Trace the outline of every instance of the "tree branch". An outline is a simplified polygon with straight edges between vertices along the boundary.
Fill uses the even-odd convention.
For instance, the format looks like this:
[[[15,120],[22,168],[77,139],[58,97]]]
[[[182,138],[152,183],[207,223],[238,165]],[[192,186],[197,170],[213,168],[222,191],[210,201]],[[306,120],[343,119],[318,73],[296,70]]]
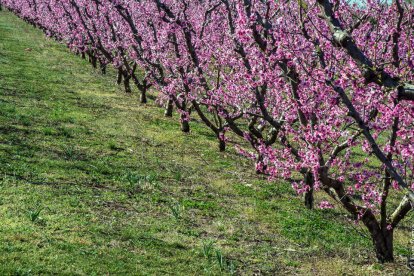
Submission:
[[[392,88],[398,88],[398,99],[414,101],[414,87],[412,84],[400,82],[397,77],[394,77],[384,71],[375,69],[372,61],[358,47],[348,32],[344,30],[339,20],[334,16],[333,5],[329,0],[317,0],[317,1],[323,12],[322,16],[327,22],[333,37],[334,42],[345,50],[357,64],[362,69],[363,75],[367,83],[375,83],[381,86]]]

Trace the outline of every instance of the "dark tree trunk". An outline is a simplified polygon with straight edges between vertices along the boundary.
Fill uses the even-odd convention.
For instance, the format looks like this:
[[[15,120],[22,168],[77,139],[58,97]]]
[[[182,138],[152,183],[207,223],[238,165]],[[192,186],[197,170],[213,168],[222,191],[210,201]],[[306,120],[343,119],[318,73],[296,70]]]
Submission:
[[[389,230],[385,229],[386,230],[375,234],[371,234],[373,241],[377,258],[380,263],[391,262],[395,261],[394,260],[393,253],[393,229]]]
[[[310,190],[306,192],[305,191],[304,198],[306,208],[311,209],[313,209],[314,201],[314,188],[313,190],[314,184],[314,178],[312,173],[308,172],[305,176],[305,184],[309,186],[310,188]]]
[[[125,92],[128,93],[132,93],[132,90],[130,84],[130,77],[125,77],[124,75],[124,84]]]
[[[121,69],[118,69],[117,79],[117,83],[119,86],[122,82],[123,77],[123,73]]]
[[[140,89],[141,94],[140,97],[140,103],[142,104],[146,104],[147,102],[147,89],[144,85],[144,87]]]
[[[181,131],[185,133],[189,133],[190,132],[190,128],[189,123],[188,121],[182,121],[181,124]]]
[[[181,131],[185,133],[191,132],[190,131],[190,125],[187,114],[183,113],[181,113]],[[186,107],[184,103],[183,105],[184,110],[185,112],[187,108]]]
[[[101,72],[104,76],[106,74],[106,70],[107,68],[106,64],[102,63],[100,63]]]
[[[91,55],[91,63],[94,69],[95,68],[96,70],[97,66],[97,58],[93,55]]]
[[[393,228],[388,229],[388,226],[393,226],[397,225],[401,216],[404,217],[406,213],[411,210],[411,206],[408,205],[409,201],[407,196],[407,201],[403,201],[391,217],[391,222],[386,221],[381,226],[371,209],[357,205],[353,202],[351,197],[347,193],[342,182],[327,176],[326,169],[320,169],[320,179],[325,187],[323,188],[327,193],[329,195],[336,200],[342,203],[342,206],[352,214],[356,220],[358,216],[362,215],[362,221],[369,231],[371,237],[378,262],[382,263],[387,262],[394,262],[393,253]]]
[[[388,230],[386,227],[382,229],[376,220],[374,215],[370,214],[371,215],[365,215],[362,219],[365,225],[368,229],[370,233],[373,243],[376,254],[377,260],[381,263],[390,262],[394,262],[393,253],[393,229]]]
[[[224,152],[226,149],[226,145],[225,141],[221,140],[223,139],[218,138],[219,142],[219,150],[220,152]]]
[[[166,106],[165,113],[164,112],[165,117],[172,117],[173,111],[173,100],[171,99],[169,99]]]
[[[81,55],[82,59],[86,59],[86,57],[85,52],[82,52]]]

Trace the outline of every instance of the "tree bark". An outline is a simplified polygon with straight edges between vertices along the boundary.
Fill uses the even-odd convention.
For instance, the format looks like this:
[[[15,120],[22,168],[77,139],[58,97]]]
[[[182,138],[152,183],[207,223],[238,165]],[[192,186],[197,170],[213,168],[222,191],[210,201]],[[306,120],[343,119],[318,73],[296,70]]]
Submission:
[[[323,12],[323,16],[327,22],[332,34],[335,44],[343,48],[347,53],[356,63],[360,68],[367,83],[371,83],[373,82],[383,87],[394,88],[398,88],[398,98],[404,100],[414,101],[414,85],[409,83],[404,83],[394,76],[392,76],[384,71],[379,71],[374,69],[375,67],[373,61],[360,49],[347,31],[342,28],[342,24],[335,15],[333,4],[328,0],[317,0],[317,1]]]
[[[393,228],[397,226],[400,221],[411,211],[413,210],[413,206],[408,196],[404,196],[399,205],[395,210],[390,217],[391,225]]]
[[[130,77],[125,77],[124,75],[124,84],[125,92],[129,94],[130,93],[132,93],[132,90],[130,84]]]
[[[393,227],[388,228],[387,226],[383,227],[379,224],[374,214],[368,209],[366,209],[362,217],[362,221],[369,231],[371,236],[375,251],[378,262],[382,263],[389,262],[394,262],[393,251]]]
[[[106,73],[106,68],[107,68],[106,64],[102,63],[100,63],[100,66],[101,72],[104,76]]]
[[[144,87],[140,89],[141,94],[140,97],[140,103],[142,104],[146,104],[147,102],[147,89],[144,85]]]
[[[321,180],[324,186],[329,187],[324,189],[327,193],[330,196],[335,200],[342,203],[343,207],[351,213],[356,220],[360,215],[362,221],[367,228],[371,236],[377,259],[381,263],[394,261],[393,254],[393,223],[389,230],[387,226],[381,227],[372,211],[368,208],[362,207],[355,204],[345,190],[342,182],[331,178],[327,176],[326,171],[321,170]],[[409,201],[408,196],[407,199],[403,201],[402,205],[405,206]],[[402,210],[406,210],[404,206]]]
[[[371,232],[371,235],[373,242],[377,258],[380,263],[390,262],[394,262],[393,251],[393,229],[387,230],[389,229],[382,229],[382,231],[379,229],[375,230],[377,231]]]
[[[182,116],[181,114],[181,131],[185,133],[186,133],[190,132],[190,128],[188,120],[184,119],[186,118],[183,118],[187,116],[183,114]]]
[[[92,54],[90,60],[93,67],[94,68],[96,69],[97,67],[97,58],[93,55]]]
[[[225,141],[223,141],[220,137],[218,138],[219,144],[219,150],[220,152],[224,152],[226,149],[226,145]]]
[[[256,174],[260,174],[258,175],[265,173],[265,172],[267,168],[267,166],[263,164],[263,170],[257,169],[257,166],[256,169]],[[258,164],[262,162],[263,160],[263,155],[259,154],[258,158],[256,162]]]
[[[164,115],[166,117],[172,117],[173,111],[173,100],[171,99],[169,99],[167,103]]]
[[[398,95],[399,99],[414,101],[414,85],[407,83],[403,84],[405,85],[399,87],[398,90]]]
[[[117,85],[120,85],[122,82],[123,77],[123,73],[121,69],[118,69],[117,78]]]
[[[314,201],[314,188],[313,190],[314,184],[314,178],[312,173],[311,172],[307,172],[305,176],[305,182],[309,187],[310,188],[309,191],[305,192],[304,197],[305,205],[307,209],[313,209]]]

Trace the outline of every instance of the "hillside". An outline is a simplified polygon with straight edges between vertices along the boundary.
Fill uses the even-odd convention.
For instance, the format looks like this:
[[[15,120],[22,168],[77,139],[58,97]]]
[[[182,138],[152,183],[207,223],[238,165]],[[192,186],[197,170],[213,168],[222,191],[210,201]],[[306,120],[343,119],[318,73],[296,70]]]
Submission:
[[[370,241],[363,228],[346,223],[342,210],[305,210],[288,184],[271,182],[255,174],[249,161],[242,158],[230,147],[226,153],[217,152],[215,138],[200,124],[192,121],[190,134],[181,133],[176,118],[163,118],[163,111],[151,100],[148,105],[138,105],[138,96],[125,94],[114,82],[114,71],[104,76],[93,70],[87,62],[69,52],[65,47],[45,37],[41,32],[26,24],[10,13],[3,11],[0,17],[0,275],[15,275],[64,274],[69,275],[189,275],[252,274],[351,275],[408,274],[403,256],[409,254],[410,229],[407,221],[404,231],[397,231],[395,254],[397,260],[395,264],[380,265],[375,263]]]

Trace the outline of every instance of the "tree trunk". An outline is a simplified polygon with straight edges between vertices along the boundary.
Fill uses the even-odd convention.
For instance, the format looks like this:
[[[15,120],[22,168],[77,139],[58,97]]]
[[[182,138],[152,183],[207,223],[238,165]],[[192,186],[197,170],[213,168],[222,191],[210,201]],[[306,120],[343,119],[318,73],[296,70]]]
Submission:
[[[226,149],[226,145],[225,141],[221,140],[223,139],[218,138],[219,142],[219,150],[220,152],[224,152]]]
[[[181,131],[185,133],[188,133],[190,131],[190,127],[189,122],[187,119],[187,116],[185,114],[181,114]]]
[[[147,98],[146,91],[147,93],[147,88],[145,88],[145,86],[141,89],[140,90],[141,93],[140,98],[140,103],[142,104],[146,104],[147,102]]]
[[[190,128],[189,123],[188,121],[182,121],[181,124],[181,131],[185,133],[189,133],[190,132]]]
[[[120,69],[118,69],[117,80],[117,85],[120,85],[122,83],[123,75],[122,70]]]
[[[130,84],[130,77],[125,77],[124,75],[124,84],[125,92],[129,94],[130,93],[132,93],[132,90]]]
[[[102,63],[100,63],[101,72],[104,76],[106,73],[106,68],[107,68],[106,64]]]
[[[394,261],[393,252],[393,229],[389,230],[385,229],[381,231],[375,233],[371,233],[372,238],[375,249],[377,259],[381,263],[389,262],[393,262]]]
[[[81,55],[82,59],[86,59],[85,52],[82,52]]]
[[[305,184],[309,186],[310,188],[310,190],[306,192],[305,191],[304,197],[305,205],[307,209],[313,209],[314,199],[314,188],[313,190],[314,184],[314,179],[312,173],[308,172],[305,176]]]
[[[166,106],[165,113],[164,112],[165,117],[172,117],[173,111],[173,100],[171,99],[169,99]]]
[[[390,262],[394,262],[393,253],[393,229],[387,229],[386,225],[385,227],[381,228],[375,217],[372,213],[366,213],[362,219],[365,225],[368,229],[370,233],[373,243],[377,259],[381,263]]]
[[[382,263],[387,262],[391,262],[394,260],[393,255],[393,227],[388,229],[390,221],[381,226],[372,210],[368,208],[359,206],[353,202],[351,197],[347,193],[342,182],[327,176],[326,169],[320,169],[320,179],[324,187],[323,189],[333,198],[337,201],[342,203],[342,206],[351,213],[356,220],[360,215],[362,221],[367,228],[371,236],[371,237],[378,262]],[[399,222],[391,218],[392,224],[395,225]]]
[[[97,66],[97,58],[93,55],[91,55],[91,63],[94,69],[95,68],[96,70]]]
[[[264,157],[262,156],[264,155],[259,154],[258,158],[256,162],[256,170],[255,169],[256,174],[260,175],[261,174],[265,173],[265,172],[267,169],[267,165],[263,164],[262,163],[262,167],[260,170],[257,166],[258,165],[262,162]]]

